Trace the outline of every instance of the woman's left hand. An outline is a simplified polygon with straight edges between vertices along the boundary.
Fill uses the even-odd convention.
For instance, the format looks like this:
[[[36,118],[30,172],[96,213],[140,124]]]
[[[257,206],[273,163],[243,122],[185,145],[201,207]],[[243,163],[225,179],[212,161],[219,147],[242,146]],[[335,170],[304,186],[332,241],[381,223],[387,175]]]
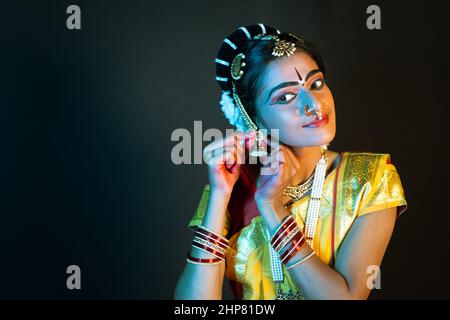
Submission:
[[[272,224],[277,225],[280,219],[280,215],[286,215],[286,210],[284,213],[278,212],[284,208],[282,199],[284,190],[291,182],[296,173],[300,167],[299,163],[292,151],[288,146],[268,139],[267,142],[272,148],[271,152],[268,156],[259,158],[263,166],[260,173],[260,185],[255,194],[255,201],[261,214],[268,224]],[[279,218],[272,216],[275,212]]]

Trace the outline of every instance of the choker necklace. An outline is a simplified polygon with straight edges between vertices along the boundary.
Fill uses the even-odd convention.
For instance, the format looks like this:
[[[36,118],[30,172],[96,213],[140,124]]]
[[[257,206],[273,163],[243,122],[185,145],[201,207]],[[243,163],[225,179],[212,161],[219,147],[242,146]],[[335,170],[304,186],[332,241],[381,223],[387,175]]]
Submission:
[[[283,194],[283,195],[291,197],[291,200],[284,205],[286,209],[287,208],[295,202],[299,200],[307,193],[312,189],[316,168],[315,168],[313,172],[309,178],[304,182],[296,186],[288,186],[284,189]],[[329,159],[328,158],[325,152],[322,152],[322,154],[321,159],[326,158],[323,160],[327,161]]]
[[[291,200],[287,203],[285,205],[286,208],[293,204],[295,202],[302,198],[305,194],[311,190],[313,182],[315,170],[314,170],[312,175],[304,182],[296,186],[288,186],[284,189],[283,194],[283,195],[291,197]]]

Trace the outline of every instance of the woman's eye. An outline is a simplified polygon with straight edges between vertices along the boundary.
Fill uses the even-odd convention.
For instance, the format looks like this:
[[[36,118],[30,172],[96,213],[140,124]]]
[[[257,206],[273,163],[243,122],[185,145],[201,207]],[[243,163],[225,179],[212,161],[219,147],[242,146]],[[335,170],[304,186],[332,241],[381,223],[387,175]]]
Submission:
[[[291,93],[287,93],[285,94],[284,94],[278,98],[277,102],[282,103],[287,103],[291,101],[291,100],[295,98],[296,95]]]
[[[318,79],[314,81],[311,85],[311,89],[318,89],[322,88],[325,82],[321,79]]]

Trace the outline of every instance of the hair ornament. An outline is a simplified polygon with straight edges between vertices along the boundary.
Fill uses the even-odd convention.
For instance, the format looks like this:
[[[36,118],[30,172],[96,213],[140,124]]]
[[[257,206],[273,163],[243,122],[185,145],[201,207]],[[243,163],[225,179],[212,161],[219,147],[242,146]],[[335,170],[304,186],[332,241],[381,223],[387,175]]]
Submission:
[[[243,68],[246,64],[242,61],[245,59],[245,55],[243,53],[239,53],[233,60],[230,70],[231,75],[234,80],[239,80],[242,76],[244,72],[243,73],[242,66]]]
[[[253,37],[253,39],[260,40],[271,40],[275,42],[275,44],[272,53],[273,56],[280,57],[285,55],[289,57],[290,56],[296,51],[296,48],[295,43],[287,41],[288,40],[282,40],[276,35],[268,34],[270,35],[263,34],[259,34]]]

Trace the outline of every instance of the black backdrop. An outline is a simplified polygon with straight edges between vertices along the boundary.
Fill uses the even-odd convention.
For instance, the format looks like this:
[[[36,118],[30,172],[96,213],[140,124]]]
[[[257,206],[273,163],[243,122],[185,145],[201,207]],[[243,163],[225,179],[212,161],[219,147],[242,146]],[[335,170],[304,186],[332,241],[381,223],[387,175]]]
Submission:
[[[205,165],[174,165],[171,161],[171,133],[177,128],[186,128],[193,134],[194,120],[203,120],[203,129],[229,127],[218,106],[219,88],[214,79],[214,58],[223,38],[239,26],[261,22],[313,39],[322,51],[328,66],[328,83],[334,95],[337,114],[337,134],[329,149],[389,153],[400,174],[409,206],[408,210],[399,220],[382,266],[381,289],[371,293],[374,299],[409,298],[450,298],[448,234],[449,211],[446,206],[448,173],[448,89],[449,55],[445,45],[448,38],[448,7],[445,2],[429,1],[419,4],[389,1],[239,1],[61,1],[18,1],[2,3],[1,36],[1,113],[0,278],[0,298],[171,299],[177,278],[182,269],[192,236],[186,225],[194,211],[207,178]],[[82,30],[70,31],[66,28],[66,7],[76,3],[81,9]],[[78,264],[82,271],[82,290],[66,289],[66,266]],[[366,7],[375,3],[381,7],[382,30],[366,29]],[[226,285],[225,298],[232,298]]]

